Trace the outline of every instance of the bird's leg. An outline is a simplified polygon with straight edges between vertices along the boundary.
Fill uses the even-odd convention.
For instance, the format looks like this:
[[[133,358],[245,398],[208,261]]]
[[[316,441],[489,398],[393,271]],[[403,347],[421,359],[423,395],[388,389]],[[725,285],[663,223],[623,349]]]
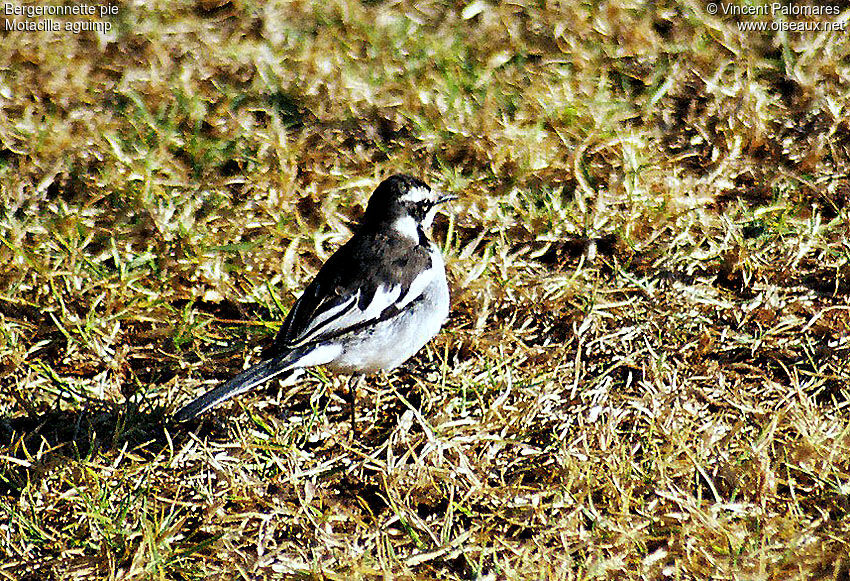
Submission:
[[[356,418],[355,414],[356,410],[356,398],[357,388],[362,379],[362,375],[356,375],[352,376],[349,376],[347,383],[350,409],[349,407],[351,426],[351,437],[353,438],[356,432],[356,423],[355,425]]]

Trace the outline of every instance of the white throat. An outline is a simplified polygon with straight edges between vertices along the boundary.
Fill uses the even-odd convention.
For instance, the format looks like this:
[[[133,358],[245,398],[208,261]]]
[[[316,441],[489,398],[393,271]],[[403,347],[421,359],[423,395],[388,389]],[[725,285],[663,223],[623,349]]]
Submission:
[[[418,186],[411,188],[411,189],[399,198],[400,201],[418,203],[423,201],[432,197],[431,190],[425,187]]]
[[[416,242],[419,242],[419,230],[417,221],[411,215],[405,215],[396,219],[392,224],[392,228],[402,235]]]
[[[433,221],[437,213],[440,209],[438,205],[433,205],[427,212],[421,224],[422,227],[426,232],[429,231],[433,223]]]

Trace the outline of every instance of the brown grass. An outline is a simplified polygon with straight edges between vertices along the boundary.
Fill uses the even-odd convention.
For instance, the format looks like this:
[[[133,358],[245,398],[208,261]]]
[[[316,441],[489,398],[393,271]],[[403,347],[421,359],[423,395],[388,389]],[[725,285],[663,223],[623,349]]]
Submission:
[[[594,3],[250,2],[201,0],[180,3],[122,4],[107,35],[0,31],[0,325],[3,372],[0,396],[0,576],[11,579],[846,579],[850,573],[850,425],[848,421],[850,334],[850,57],[846,32],[741,33],[739,21],[776,22],[779,18],[711,16],[703,3]],[[322,262],[348,235],[370,191],[386,173],[411,172],[461,198],[435,228],[452,280],[452,314],[442,333],[400,372],[368,381],[357,393],[358,434],[350,437],[343,380],[317,371],[293,389],[270,386],[211,413],[195,426],[174,426],[167,415],[192,395],[238,372],[272,336],[283,314]],[[845,14],[811,21],[848,22]]]

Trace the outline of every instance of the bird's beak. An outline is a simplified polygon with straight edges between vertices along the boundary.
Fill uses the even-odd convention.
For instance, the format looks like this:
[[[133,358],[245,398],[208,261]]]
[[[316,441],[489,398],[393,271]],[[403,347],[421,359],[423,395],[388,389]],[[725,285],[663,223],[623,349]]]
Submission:
[[[450,194],[441,197],[436,200],[435,204],[440,204],[455,200],[459,197],[458,196]]]

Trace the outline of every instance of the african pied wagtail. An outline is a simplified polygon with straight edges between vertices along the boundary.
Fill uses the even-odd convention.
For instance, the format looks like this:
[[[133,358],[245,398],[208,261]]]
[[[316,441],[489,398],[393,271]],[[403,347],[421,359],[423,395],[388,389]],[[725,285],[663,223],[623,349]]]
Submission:
[[[289,312],[273,344],[264,352],[264,360],[194,400],[175,413],[177,421],[188,420],[231,398],[275,378],[291,381],[309,367],[323,365],[335,372],[359,375],[392,370],[412,356],[438,333],[449,312],[449,293],[440,249],[426,236],[440,204],[456,198],[449,195],[441,196],[418,178],[399,174],[385,179],[373,193],[355,234],[329,258]]]

